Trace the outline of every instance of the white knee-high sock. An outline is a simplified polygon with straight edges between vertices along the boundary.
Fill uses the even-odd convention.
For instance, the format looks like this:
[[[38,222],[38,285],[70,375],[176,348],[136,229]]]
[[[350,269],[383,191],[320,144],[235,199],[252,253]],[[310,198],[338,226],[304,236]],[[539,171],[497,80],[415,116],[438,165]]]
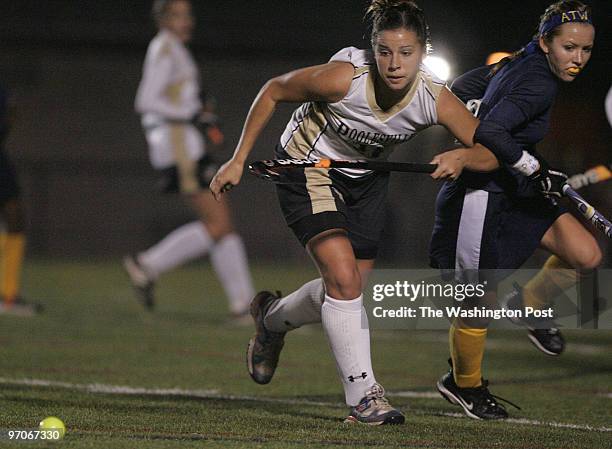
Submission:
[[[337,367],[344,389],[347,406],[355,406],[365,396],[365,392],[376,382],[371,363],[370,348],[370,337],[367,316],[362,304],[362,295],[352,300],[337,300],[326,295],[322,310],[322,324],[327,334],[330,346],[336,361]]]
[[[264,320],[264,324],[267,329],[274,332],[286,332],[301,327],[302,325],[321,322],[321,309],[325,294],[324,284],[321,278],[317,278],[307,283],[294,292],[282,298],[280,298],[270,305],[267,312]]]
[[[194,221],[178,228],[169,234],[159,242],[147,250],[138,254],[138,261],[145,269],[150,276],[156,278],[163,273],[183,264],[188,261],[206,255],[214,243],[203,223],[199,221]]]
[[[251,300],[255,294],[247,259],[246,253],[242,239],[236,234],[231,233],[222,238],[211,250],[211,261],[219,279],[222,284],[228,299],[231,312],[237,314],[245,313],[248,309]]]

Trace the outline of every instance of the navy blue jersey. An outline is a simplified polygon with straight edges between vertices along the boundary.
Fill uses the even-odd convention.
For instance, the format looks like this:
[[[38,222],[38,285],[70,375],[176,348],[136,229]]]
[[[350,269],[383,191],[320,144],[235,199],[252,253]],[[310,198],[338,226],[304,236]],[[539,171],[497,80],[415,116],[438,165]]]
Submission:
[[[474,141],[482,144],[491,150],[504,166],[511,166],[519,160],[524,150],[536,155],[535,145],[543,139],[549,127],[550,112],[558,89],[558,80],[550,70],[544,54],[538,49],[533,53],[521,56],[509,62],[490,79],[489,75],[491,67],[480,67],[461,76],[452,84],[452,91],[473,110],[477,110],[477,116],[481,122],[475,133]],[[462,181],[472,188],[496,192],[505,191],[529,196],[533,193],[527,184],[525,177],[506,167],[492,173],[481,173],[465,172]]]

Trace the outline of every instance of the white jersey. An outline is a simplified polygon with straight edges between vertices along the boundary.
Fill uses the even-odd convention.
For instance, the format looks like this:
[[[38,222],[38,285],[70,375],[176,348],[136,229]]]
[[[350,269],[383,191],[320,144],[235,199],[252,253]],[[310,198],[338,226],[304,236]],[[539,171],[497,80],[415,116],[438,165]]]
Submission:
[[[149,147],[149,154],[152,165],[158,169],[173,165],[186,158],[193,161],[201,158],[204,153],[204,144],[201,134],[189,121],[201,110],[202,106],[199,96],[200,90],[198,69],[190,53],[181,41],[170,32],[161,30],[149,44],[144,64],[142,79],[138,88],[135,103],[135,110],[142,115],[142,122]]]
[[[388,110],[382,110],[375,101],[374,80],[376,69],[372,51],[349,47],[341,50],[332,57],[330,61],[350,62],[356,69],[348,93],[343,99],[336,103],[314,102],[305,103],[295,110],[281,138],[281,146],[292,158],[307,158],[311,159],[324,158],[346,160],[370,159],[385,160],[397,145],[406,142],[418,132],[437,123],[437,100],[441,91],[445,87],[445,83],[436,77],[429,69],[422,65],[412,86],[402,100]],[[364,170],[340,169],[347,175],[357,177],[370,173]]]

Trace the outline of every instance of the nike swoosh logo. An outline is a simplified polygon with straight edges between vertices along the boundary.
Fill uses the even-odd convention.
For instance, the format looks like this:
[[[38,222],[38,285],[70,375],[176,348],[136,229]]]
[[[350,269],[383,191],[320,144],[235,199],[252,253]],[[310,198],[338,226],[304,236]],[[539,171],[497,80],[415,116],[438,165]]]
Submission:
[[[460,402],[469,410],[471,411],[473,408],[474,404],[473,402],[469,403],[465,401],[461,398],[459,397]]]

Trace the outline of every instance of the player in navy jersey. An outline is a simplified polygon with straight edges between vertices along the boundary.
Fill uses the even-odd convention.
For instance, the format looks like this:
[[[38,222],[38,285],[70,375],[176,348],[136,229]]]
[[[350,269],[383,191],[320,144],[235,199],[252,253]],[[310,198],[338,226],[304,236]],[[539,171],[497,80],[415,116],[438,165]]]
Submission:
[[[233,158],[221,167],[211,184],[211,190],[218,196],[227,186],[238,185],[248,153],[279,102],[303,103],[294,112],[276,149],[277,157],[363,159],[385,159],[395,147],[423,129],[436,124],[444,125],[467,147],[437,156],[434,160],[439,166],[433,177],[456,177],[464,166],[479,169],[497,168],[497,160],[485,147],[473,145],[472,138],[478,122],[456,97],[422,63],[428,47],[428,30],[422,10],[414,2],[397,0],[373,0],[368,12],[372,25],[372,51],[348,47],[337,52],[327,64],[297,70],[268,81],[253,103]],[[287,223],[311,256],[321,275],[283,298],[263,291],[254,298],[250,308],[258,330],[249,343],[247,358],[249,373],[256,383],[267,384],[274,374],[286,332],[308,323],[321,322],[328,337],[345,393],[346,402],[352,409],[346,421],[373,424],[402,423],[405,417],[386,402],[383,388],[377,383],[371,366],[369,332],[367,325],[363,326],[362,288],[373,266],[384,221],[384,206],[389,174],[362,170],[329,170],[309,168],[292,174],[298,183],[278,186],[277,193]]]
[[[491,173],[473,173],[466,170],[458,181],[445,184],[438,195],[435,224],[430,246],[431,266],[452,270],[510,270],[519,268],[539,246],[553,254],[538,275],[522,288],[518,287],[506,300],[508,308],[522,310],[527,306],[539,309],[565,289],[577,283],[577,270],[592,270],[600,264],[601,252],[594,238],[577,220],[554,200],[562,196],[562,187],[567,177],[562,173],[551,169],[535,150],[535,145],[543,139],[549,126],[550,112],[560,81],[571,83],[585,67],[591,55],[594,37],[590,8],[578,1],[561,1],[550,6],[542,16],[538,32],[526,47],[495,65],[472,70],[454,81],[452,89],[481,119],[473,139],[495,152],[503,168]],[[484,419],[504,418],[508,413],[490,394],[480,374],[488,322],[484,320],[456,320],[450,328],[451,371],[438,382],[438,388],[446,399],[463,407],[468,416]],[[537,347],[549,355],[559,355],[565,343],[552,320],[532,320],[524,318],[518,321],[528,329],[530,338]],[[491,289],[503,274],[497,271],[480,271],[480,280],[486,279]],[[495,294],[492,290],[486,297],[491,301]]]

